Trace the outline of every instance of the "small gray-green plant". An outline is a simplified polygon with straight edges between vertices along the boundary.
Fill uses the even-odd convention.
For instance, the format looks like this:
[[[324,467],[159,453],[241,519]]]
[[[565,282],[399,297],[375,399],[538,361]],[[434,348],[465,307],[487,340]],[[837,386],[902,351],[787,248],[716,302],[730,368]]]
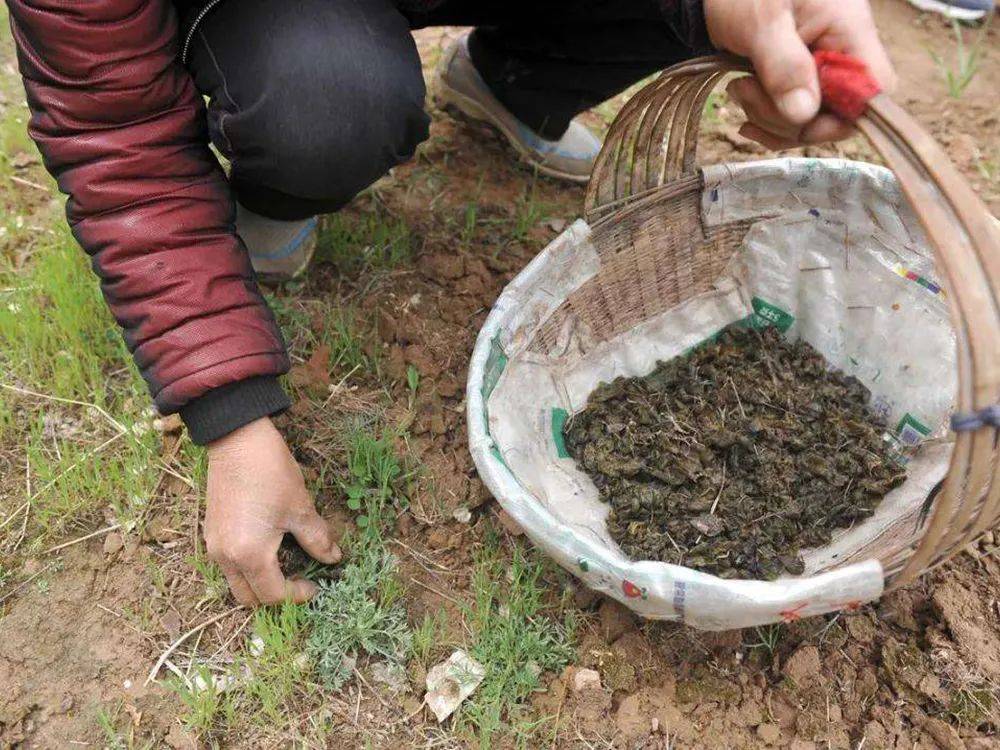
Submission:
[[[323,683],[338,690],[352,676],[355,660],[364,653],[400,663],[411,650],[411,635],[402,600],[402,589],[396,573],[396,560],[385,548],[384,536],[393,520],[395,487],[404,473],[395,452],[392,433],[386,433],[377,438],[367,431],[359,431],[351,436],[347,465],[349,478],[344,487],[349,507],[359,513],[355,520],[359,531],[346,542],[351,559],[336,580],[320,581],[320,589],[309,606],[308,621],[311,631],[306,648]]]
[[[773,657],[776,650],[784,633],[784,627],[780,622],[768,625],[760,626],[754,628],[758,640],[748,646],[752,650],[756,650],[761,649],[767,654],[769,658]]]
[[[962,28],[958,21],[953,19],[952,26],[955,39],[954,61],[950,62],[933,50],[928,50],[945,82],[949,96],[956,99],[960,98],[979,70],[982,60],[988,23],[984,24],[977,32],[975,40],[970,47],[966,43]]]
[[[320,582],[320,589],[309,608],[310,636],[308,640],[308,652],[315,664],[319,678],[332,689],[339,689],[352,676],[356,660],[363,654],[401,663],[411,648],[411,637],[405,611],[391,583],[387,586],[386,582],[395,578],[395,559],[381,550],[367,549],[345,567],[338,580]]]
[[[982,684],[978,686],[970,684],[957,689],[952,695],[949,706],[949,712],[958,721],[967,726],[975,728],[989,719],[996,701],[993,691],[987,686]]]

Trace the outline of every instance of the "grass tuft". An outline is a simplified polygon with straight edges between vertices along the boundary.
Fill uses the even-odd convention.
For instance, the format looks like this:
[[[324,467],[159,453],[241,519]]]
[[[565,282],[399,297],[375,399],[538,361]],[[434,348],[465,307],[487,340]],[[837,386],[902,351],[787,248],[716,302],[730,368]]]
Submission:
[[[316,260],[332,264],[344,274],[352,275],[364,272],[390,271],[409,262],[413,256],[413,240],[407,225],[402,219],[390,217],[376,205],[375,210],[360,215],[347,213],[334,214],[325,218],[319,230]]]
[[[508,567],[499,549],[500,539],[493,533],[477,557],[472,578],[473,603],[465,609],[465,617],[471,631],[471,656],[486,667],[486,675],[478,690],[461,710],[461,722],[472,727],[482,748],[491,747],[497,734],[509,731],[523,739],[537,730],[537,723],[527,721],[519,705],[539,687],[542,673],[559,671],[572,660],[574,653],[572,645],[577,624],[570,609],[560,621],[548,615],[544,595],[546,588],[541,580],[545,565],[533,555],[516,546]]]
[[[955,99],[959,99],[977,74],[981,66],[989,21],[983,24],[977,33],[975,40],[971,46],[966,44],[962,28],[958,21],[953,19],[952,26],[955,39],[954,58],[953,62],[946,61],[943,56],[932,50],[928,50],[945,83],[949,96]]]

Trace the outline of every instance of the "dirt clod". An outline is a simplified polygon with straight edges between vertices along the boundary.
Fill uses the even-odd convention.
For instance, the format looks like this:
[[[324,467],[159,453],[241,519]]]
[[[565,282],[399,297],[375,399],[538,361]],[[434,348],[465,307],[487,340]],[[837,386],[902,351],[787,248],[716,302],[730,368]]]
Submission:
[[[121,550],[124,546],[124,542],[121,535],[115,531],[106,535],[103,545],[103,550],[105,555],[109,556],[114,554]]]
[[[599,607],[598,614],[601,625],[601,630],[608,643],[612,643],[635,625],[635,617],[632,612],[616,601],[606,598]]]
[[[818,648],[809,644],[801,647],[791,654],[783,666],[782,670],[785,676],[792,680],[799,688],[806,688],[812,686],[819,677],[820,669],[820,660]]]
[[[773,328],[757,329],[735,325],[687,355],[659,364],[651,374],[600,385],[589,397],[586,408],[566,422],[566,447],[595,483],[602,499],[612,507],[607,522],[610,535],[630,557],[682,564],[726,577],[770,578],[804,572],[799,549],[828,544],[833,531],[869,517],[883,496],[904,480],[905,473],[890,453],[880,426],[866,408],[870,393],[856,378],[829,369],[824,359],[805,341],[788,342]]]
[[[771,723],[762,723],[757,728],[757,736],[765,743],[771,745],[775,744],[780,740],[781,734],[780,728],[777,724]]]

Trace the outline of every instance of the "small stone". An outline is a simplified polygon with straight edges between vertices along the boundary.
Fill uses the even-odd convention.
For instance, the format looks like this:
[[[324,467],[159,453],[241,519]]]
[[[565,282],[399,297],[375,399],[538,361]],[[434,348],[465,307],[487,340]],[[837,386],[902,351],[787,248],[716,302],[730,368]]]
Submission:
[[[814,646],[808,645],[799,648],[786,660],[781,671],[799,687],[805,688],[814,684],[820,671],[820,661],[818,649]]]
[[[762,723],[757,728],[757,733],[760,739],[765,743],[771,745],[775,744],[780,740],[781,734],[779,726],[773,723]]]
[[[469,508],[464,506],[460,506],[453,511],[453,518],[460,523],[469,524],[472,518],[472,514]]]
[[[122,536],[116,532],[110,532],[105,538],[103,548],[105,555],[110,556],[120,551],[124,546],[124,542]]]
[[[571,688],[574,693],[580,693],[589,690],[601,690],[601,680],[600,675],[596,670],[585,668],[581,668],[573,670],[571,684]]]
[[[725,528],[723,523],[719,517],[709,514],[703,514],[689,521],[691,524],[699,533],[709,537],[714,537],[721,533]]]
[[[60,711],[65,713],[69,711],[73,708],[74,704],[74,698],[70,695],[65,695],[60,704]]]
[[[181,431],[184,425],[180,415],[176,413],[157,418],[153,422],[153,427],[156,431],[167,434]]]
[[[180,634],[182,625],[181,619],[178,613],[174,610],[170,609],[160,618],[162,627],[169,637],[173,640],[177,638]]]

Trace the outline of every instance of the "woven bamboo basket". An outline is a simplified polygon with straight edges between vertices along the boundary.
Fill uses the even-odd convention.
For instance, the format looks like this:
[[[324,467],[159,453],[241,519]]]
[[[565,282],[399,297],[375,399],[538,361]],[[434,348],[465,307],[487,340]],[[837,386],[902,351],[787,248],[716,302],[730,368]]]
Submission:
[[[942,317],[953,327],[955,372],[951,429],[940,441],[948,445],[945,476],[924,492],[919,521],[912,511],[838,559],[828,560],[804,579],[773,582],[728,582],[661,563],[627,560],[571,523],[572,509],[555,508],[544,496],[545,477],[530,486],[517,475],[518,449],[506,445],[489,412],[491,394],[514,350],[530,365],[557,349],[569,322],[584,328],[593,349],[713,291],[754,225],[754,219],[704,225],[705,178],[695,161],[700,116],[711,92],[727,74],[750,71],[744,61],[720,56],[695,59],[668,69],[628,101],[612,125],[596,163],[586,198],[587,241],[596,259],[590,271],[554,265],[551,257],[537,258],[502,294],[479,338],[470,371],[468,391],[470,446],[481,476],[504,507],[536,543],[589,584],[650,617],[684,620],[712,630],[795,618],[856,605],[906,583],[944,561],[1000,523],[1000,453],[997,448],[1000,395],[1000,230],[996,221],[934,140],[886,95],[875,96],[856,125],[884,159],[925,235],[926,255],[944,289]],[[560,288],[549,302],[525,304],[523,290],[546,287]],[[529,400],[520,419],[534,420]],[[545,281],[558,271],[560,282]],[[551,247],[542,256],[560,252]]]

